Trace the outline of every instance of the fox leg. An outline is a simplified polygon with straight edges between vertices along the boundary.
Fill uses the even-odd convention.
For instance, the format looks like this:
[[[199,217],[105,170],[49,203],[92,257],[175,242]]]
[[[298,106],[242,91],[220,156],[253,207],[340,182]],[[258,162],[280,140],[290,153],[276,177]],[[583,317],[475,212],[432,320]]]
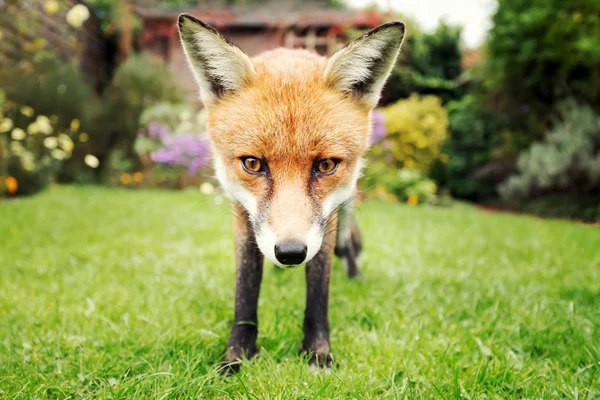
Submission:
[[[354,206],[350,204],[339,210],[338,225],[337,230],[338,232],[335,249],[335,254],[342,259],[348,275],[351,278],[357,277],[360,273],[358,268],[356,259],[362,249],[362,245],[359,231],[354,216]]]
[[[234,211],[236,215],[234,226],[234,231],[236,250],[236,286],[234,320],[228,343],[228,349],[224,362],[232,372],[239,370],[239,361],[242,356],[251,357],[256,353],[256,341],[258,330],[257,308],[263,267],[263,256],[256,245],[253,231],[249,224],[248,216],[241,206],[236,205]]]
[[[304,329],[303,350],[310,354],[310,364],[314,365],[331,367],[332,359],[330,349],[329,332],[328,309],[329,286],[332,262],[333,250],[335,243],[335,231],[331,230],[330,226],[334,225],[333,219],[329,220],[327,230],[332,233],[326,235],[321,249],[313,259],[306,264],[306,304],[304,322]]]

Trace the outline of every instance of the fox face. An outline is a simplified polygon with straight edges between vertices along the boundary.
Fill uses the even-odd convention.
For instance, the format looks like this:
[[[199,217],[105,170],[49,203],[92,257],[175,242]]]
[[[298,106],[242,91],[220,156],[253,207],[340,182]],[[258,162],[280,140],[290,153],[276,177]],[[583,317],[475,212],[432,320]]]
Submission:
[[[363,157],[369,146],[371,127],[370,111],[378,102],[383,85],[395,63],[405,31],[401,23],[387,24],[358,39],[328,59],[303,50],[276,49],[252,59],[210,27],[190,16],[182,16],[178,22],[183,46],[200,88],[200,96],[209,113],[207,132],[212,144],[217,179],[230,195],[246,212],[258,246],[265,257],[279,266],[304,264],[309,261],[319,252],[328,229],[328,221],[352,201],[363,164]]]

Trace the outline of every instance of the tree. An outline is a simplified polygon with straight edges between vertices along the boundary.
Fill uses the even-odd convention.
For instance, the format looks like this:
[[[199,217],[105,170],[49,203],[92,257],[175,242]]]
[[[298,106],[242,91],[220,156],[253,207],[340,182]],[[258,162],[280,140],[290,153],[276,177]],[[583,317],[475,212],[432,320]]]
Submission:
[[[493,18],[493,27],[490,32],[487,47],[487,71],[490,87],[498,93],[503,111],[513,116],[513,129],[521,131],[528,135],[530,141],[540,137],[546,131],[560,103],[569,98],[598,107],[600,101],[600,0],[500,0],[497,11]]]

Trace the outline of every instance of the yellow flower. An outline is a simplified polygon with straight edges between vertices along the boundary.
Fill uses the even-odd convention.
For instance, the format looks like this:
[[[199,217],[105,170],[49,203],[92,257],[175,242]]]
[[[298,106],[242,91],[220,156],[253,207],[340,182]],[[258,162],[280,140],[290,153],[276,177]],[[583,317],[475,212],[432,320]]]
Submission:
[[[130,183],[131,181],[131,175],[127,173],[123,173],[120,177],[120,182],[124,185],[126,185]]]
[[[89,136],[88,134],[84,132],[79,135],[79,141],[82,143],[88,142]]]
[[[98,158],[96,156],[89,154],[87,154],[84,159],[85,164],[92,168],[96,168],[98,167],[100,163]]]
[[[21,140],[25,139],[26,135],[25,131],[19,128],[15,128],[11,133],[11,135],[12,139],[17,140]]]
[[[47,14],[52,15],[53,15],[57,13],[59,9],[59,5],[58,1],[54,0],[49,0],[44,3],[44,10]]]
[[[417,196],[413,194],[409,195],[407,200],[407,204],[411,206],[415,206],[418,205],[419,201],[419,200],[418,196]]]
[[[133,175],[133,179],[136,183],[140,183],[143,179],[144,178],[143,173],[139,172],[135,172]]]
[[[90,16],[89,11],[85,5],[81,4],[77,4],[67,12],[66,17],[67,23],[75,28],[80,28]]]
[[[80,125],[80,121],[77,119],[75,119],[71,121],[70,127],[72,131],[75,131],[79,129]]]
[[[71,152],[74,148],[74,144],[70,137],[65,134],[60,134],[58,137],[58,141],[61,148],[67,152]]]
[[[5,185],[9,193],[13,194],[17,192],[18,188],[18,183],[17,179],[11,176],[10,176],[5,179]]]

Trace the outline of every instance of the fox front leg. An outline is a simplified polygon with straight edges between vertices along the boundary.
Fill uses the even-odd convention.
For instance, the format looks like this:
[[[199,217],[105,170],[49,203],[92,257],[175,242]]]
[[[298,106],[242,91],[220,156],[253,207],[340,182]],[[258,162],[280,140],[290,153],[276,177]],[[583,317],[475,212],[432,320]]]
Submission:
[[[335,224],[331,219],[326,230],[330,233],[325,236],[322,247],[315,257],[306,264],[306,305],[304,321],[304,329],[303,350],[309,354],[310,358],[310,364],[322,367],[330,367],[332,363],[332,358],[330,349],[328,311],[329,284],[330,280],[333,252],[335,244],[335,231],[330,228]]]
[[[258,332],[258,325],[257,308],[263,268],[263,256],[256,245],[254,234],[249,224],[248,216],[241,206],[236,205],[234,211],[236,215],[234,229],[236,252],[236,286],[234,320],[228,344],[228,348],[224,362],[227,367],[227,372],[238,372],[240,364],[240,360],[242,356],[249,358],[256,354],[256,340]]]

